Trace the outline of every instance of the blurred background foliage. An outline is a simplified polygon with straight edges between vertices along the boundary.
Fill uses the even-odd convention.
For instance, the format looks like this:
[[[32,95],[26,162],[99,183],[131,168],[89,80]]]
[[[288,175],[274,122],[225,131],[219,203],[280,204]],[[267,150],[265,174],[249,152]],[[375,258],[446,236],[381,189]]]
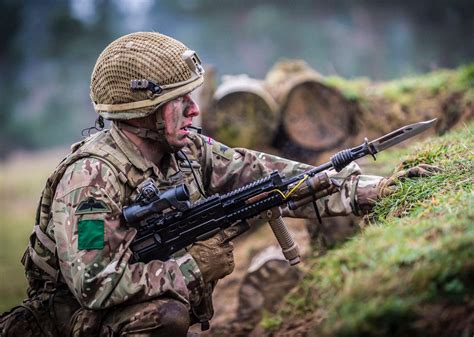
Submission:
[[[254,78],[263,78],[272,65],[281,58],[298,58],[306,60],[311,66],[324,75],[337,75],[348,78],[363,76],[376,80],[386,80],[415,73],[420,73],[443,67],[452,68],[472,61],[474,57],[474,2],[470,0],[421,0],[415,1],[361,0],[357,1],[341,0],[326,1],[320,0],[280,1],[260,0],[223,1],[201,0],[154,1],[140,0],[40,0],[0,0],[0,9],[0,158],[18,149],[34,150],[54,146],[65,146],[80,139],[82,129],[94,124],[95,116],[88,94],[90,74],[99,54],[110,41],[124,34],[136,31],[158,31],[177,38],[199,53],[204,62],[215,67],[219,75],[245,73]]]

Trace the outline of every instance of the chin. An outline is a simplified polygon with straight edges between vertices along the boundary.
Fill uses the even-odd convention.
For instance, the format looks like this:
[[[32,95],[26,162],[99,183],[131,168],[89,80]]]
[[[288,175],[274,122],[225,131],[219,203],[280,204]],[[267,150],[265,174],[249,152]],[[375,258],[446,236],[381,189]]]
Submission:
[[[186,141],[184,141],[182,142],[170,144],[171,149],[172,153],[175,153],[183,149],[189,143]]]

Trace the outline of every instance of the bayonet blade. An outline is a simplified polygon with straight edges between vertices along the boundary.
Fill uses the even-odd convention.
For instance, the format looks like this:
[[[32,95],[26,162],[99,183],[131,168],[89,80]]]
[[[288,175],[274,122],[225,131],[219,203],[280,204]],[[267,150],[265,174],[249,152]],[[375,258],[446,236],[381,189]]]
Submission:
[[[370,142],[369,145],[374,151],[376,153],[386,149],[403,141],[421,133],[428,129],[434,125],[437,119],[436,118],[426,121],[416,123],[412,124],[402,127],[383,136]]]

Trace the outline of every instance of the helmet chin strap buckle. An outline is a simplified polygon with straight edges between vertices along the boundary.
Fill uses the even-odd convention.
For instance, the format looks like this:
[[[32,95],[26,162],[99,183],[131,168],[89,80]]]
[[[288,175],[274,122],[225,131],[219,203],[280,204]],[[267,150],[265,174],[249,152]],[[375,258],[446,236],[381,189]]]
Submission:
[[[135,79],[131,80],[131,89],[136,90],[147,90],[151,91],[153,95],[160,94],[163,90],[160,86],[151,81],[144,79]]]
[[[169,153],[173,153],[177,152],[180,148],[175,148],[169,144],[165,136],[164,129],[158,130],[152,130],[144,128],[138,127],[133,126],[125,122],[121,121],[114,121],[114,123],[119,129],[126,130],[136,135],[141,138],[148,139],[158,142],[163,148],[165,152]]]

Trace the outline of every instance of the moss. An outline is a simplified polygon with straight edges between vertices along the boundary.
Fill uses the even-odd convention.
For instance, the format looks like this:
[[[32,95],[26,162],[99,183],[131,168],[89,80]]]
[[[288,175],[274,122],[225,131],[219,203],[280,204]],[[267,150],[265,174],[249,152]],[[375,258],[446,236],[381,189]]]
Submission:
[[[474,63],[467,65],[460,68],[459,69],[459,82],[462,87],[466,89],[473,89],[474,87]]]
[[[359,78],[352,80],[348,80],[338,76],[331,76],[323,78],[323,83],[329,86],[340,90],[343,96],[350,101],[357,101],[361,103],[364,101],[364,90],[370,83],[369,78]]]
[[[324,83],[335,88],[339,89],[346,98],[352,101],[357,101],[362,104],[372,97],[380,97],[385,99],[390,102],[394,102],[398,103],[402,106],[408,107],[420,97],[433,97],[445,93],[463,92],[473,101],[472,96],[474,96],[474,64],[469,64],[454,70],[441,69],[426,74],[409,76],[391,81],[377,83],[373,82],[366,78],[358,78],[351,80],[347,80],[337,76],[330,76],[323,79]]]
[[[457,89],[464,92],[462,99],[462,104],[465,106],[474,105],[474,63],[473,63],[460,68],[459,73],[457,85]]]
[[[262,321],[260,322],[260,326],[267,331],[272,331],[276,330],[282,325],[283,321],[282,317],[277,315],[272,315],[270,314],[266,311],[264,311]]]
[[[437,95],[448,88],[449,84],[456,75],[456,71],[448,70],[439,70],[427,74],[415,76],[407,77],[381,84],[377,87],[374,93],[384,97],[390,101],[408,104],[419,95],[424,93],[426,95],[432,96]]]

